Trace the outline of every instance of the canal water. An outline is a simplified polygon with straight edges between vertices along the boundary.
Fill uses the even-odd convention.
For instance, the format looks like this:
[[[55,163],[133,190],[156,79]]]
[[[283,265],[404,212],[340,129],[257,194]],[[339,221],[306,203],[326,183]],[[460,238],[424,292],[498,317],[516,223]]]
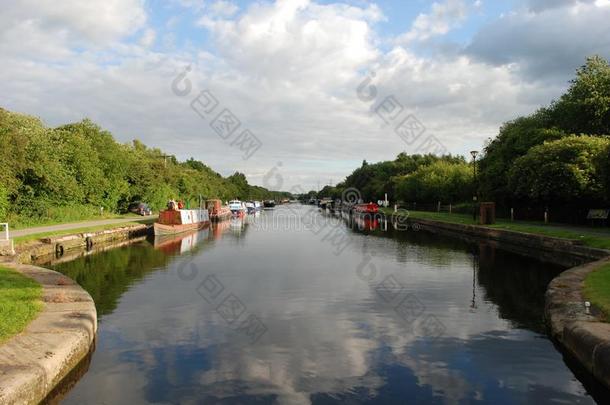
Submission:
[[[537,403],[587,404],[595,402],[544,332],[543,311],[545,286],[562,269],[486,245],[445,238],[399,224],[338,218],[309,206],[289,205],[251,217],[224,222],[206,230],[179,238],[149,240],[51,266],[74,279],[94,297],[100,318],[96,349],[86,372],[62,400],[65,404],[226,404],[324,404],[397,403],[447,404],[470,403],[507,404]]]

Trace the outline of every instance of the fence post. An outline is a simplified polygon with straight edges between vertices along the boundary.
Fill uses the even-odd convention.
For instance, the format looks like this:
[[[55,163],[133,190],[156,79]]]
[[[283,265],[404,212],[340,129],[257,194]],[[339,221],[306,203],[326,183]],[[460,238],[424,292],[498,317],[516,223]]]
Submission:
[[[511,222],[515,221],[514,220],[514,208],[511,208],[510,212],[511,218]]]
[[[437,203],[437,212],[440,212],[441,208],[441,203],[439,200]]]
[[[449,212],[451,215],[452,211],[452,205],[450,202],[449,207]]]
[[[548,210],[545,210],[544,215],[544,220],[545,224],[548,224]]]

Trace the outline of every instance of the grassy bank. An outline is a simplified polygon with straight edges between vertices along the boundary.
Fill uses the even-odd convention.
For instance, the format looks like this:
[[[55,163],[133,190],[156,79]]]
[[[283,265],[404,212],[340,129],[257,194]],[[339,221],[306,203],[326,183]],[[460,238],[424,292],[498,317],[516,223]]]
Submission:
[[[139,215],[131,213],[121,214],[106,212],[100,214],[99,210],[87,209],[67,209],[63,207],[53,209],[54,212],[43,218],[38,217],[34,218],[14,216],[10,216],[6,219],[0,222],[9,222],[11,230],[16,230],[25,229],[33,227],[45,226],[49,226],[67,223],[110,219],[133,218]]]
[[[42,287],[32,279],[26,277],[11,269],[0,267],[0,344],[12,336],[22,331],[30,321],[34,319],[42,307],[41,295],[42,293]]]
[[[155,220],[155,218],[150,218],[137,221],[115,223],[111,224],[92,226],[88,226],[77,228],[62,230],[38,233],[14,238],[14,242],[17,246],[29,243],[44,238],[53,237],[57,237],[75,234],[86,233],[101,231],[124,227],[132,227],[144,224],[152,224]]]
[[[574,226],[559,224],[545,224],[541,222],[525,221],[512,221],[504,219],[498,219],[495,225],[481,225],[492,228],[509,230],[566,239],[579,240],[585,245],[596,248],[610,249],[610,230],[606,228],[594,228]],[[472,215],[457,214],[442,212],[408,211],[409,218],[436,220],[451,223],[455,223],[473,225],[480,225],[472,219]],[[392,214],[394,209],[388,208],[381,208],[387,214]]]
[[[585,287],[584,292],[587,299],[595,306],[601,309],[605,313],[606,320],[610,320],[610,264],[607,264],[596,270],[590,273],[585,280]]]

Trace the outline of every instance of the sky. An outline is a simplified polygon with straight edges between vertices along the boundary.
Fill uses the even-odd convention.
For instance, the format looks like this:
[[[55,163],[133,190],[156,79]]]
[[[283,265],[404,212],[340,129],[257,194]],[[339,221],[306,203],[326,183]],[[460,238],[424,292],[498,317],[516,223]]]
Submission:
[[[20,0],[0,0],[0,107],[40,117],[50,127],[89,118],[111,132],[120,143],[138,139],[183,160],[194,157],[224,175],[242,171],[251,183],[274,189],[297,191],[314,189],[339,182],[366,159],[370,162],[393,159],[399,152],[468,154],[469,150],[481,150],[488,139],[496,136],[501,123],[532,112],[560,96],[588,55],[598,54],[610,59],[610,0],[417,0],[341,1],[287,0],[267,1],[219,0]]]

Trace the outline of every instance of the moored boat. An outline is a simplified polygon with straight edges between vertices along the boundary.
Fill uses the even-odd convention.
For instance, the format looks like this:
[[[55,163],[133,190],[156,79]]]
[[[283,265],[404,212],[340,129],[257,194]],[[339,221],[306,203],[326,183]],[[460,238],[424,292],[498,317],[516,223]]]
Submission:
[[[211,199],[206,201],[206,207],[209,213],[210,221],[215,222],[221,221],[227,219],[231,217],[231,209],[227,206],[223,205],[221,200],[217,199]]]
[[[203,228],[209,224],[209,215],[207,210],[201,209],[197,209],[193,210],[189,209],[169,209],[160,211],[158,219],[153,226],[155,235],[170,235]]]
[[[264,208],[274,208],[276,204],[274,200],[265,200],[263,204],[264,206]]]
[[[258,201],[249,201],[245,203],[248,214],[253,214],[261,210],[261,203]]]
[[[366,214],[375,214],[379,212],[379,206],[375,203],[370,202],[372,203],[356,204],[352,207],[352,211],[353,213]]]
[[[229,207],[231,212],[233,216],[242,216],[246,213],[247,209],[245,204],[239,200],[233,200],[229,201]]]

